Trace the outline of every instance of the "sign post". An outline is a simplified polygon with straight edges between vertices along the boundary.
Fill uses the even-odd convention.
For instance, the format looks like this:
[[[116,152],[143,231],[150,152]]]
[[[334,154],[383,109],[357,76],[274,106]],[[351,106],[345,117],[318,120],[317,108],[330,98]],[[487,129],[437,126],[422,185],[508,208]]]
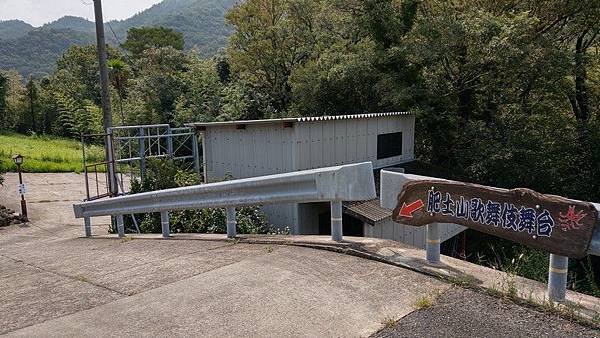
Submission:
[[[21,214],[24,219],[28,220],[27,204],[25,199],[25,195],[27,191],[26,185],[23,182],[21,166],[23,163],[24,156],[18,154],[13,157],[18,172],[19,180],[18,192],[21,197]]]

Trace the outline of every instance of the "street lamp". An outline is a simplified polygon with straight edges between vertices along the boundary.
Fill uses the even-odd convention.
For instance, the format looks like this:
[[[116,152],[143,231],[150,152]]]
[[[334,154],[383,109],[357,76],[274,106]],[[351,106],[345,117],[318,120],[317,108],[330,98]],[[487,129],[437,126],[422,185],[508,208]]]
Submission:
[[[21,166],[23,163],[23,156],[19,154],[15,155],[13,158],[15,165],[16,165],[19,177],[19,192],[21,196],[21,213],[22,217],[26,220],[28,219],[27,211],[27,207],[25,197],[25,193],[26,191],[25,186],[23,183],[22,175]]]

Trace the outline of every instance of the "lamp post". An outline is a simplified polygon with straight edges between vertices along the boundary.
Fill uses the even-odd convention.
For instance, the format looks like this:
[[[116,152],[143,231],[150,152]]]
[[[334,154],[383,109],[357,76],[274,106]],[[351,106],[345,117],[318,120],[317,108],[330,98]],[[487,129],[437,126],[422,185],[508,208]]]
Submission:
[[[21,214],[27,221],[28,217],[27,212],[27,207],[25,197],[25,187],[23,183],[22,175],[21,166],[23,163],[23,156],[19,154],[18,154],[14,156],[13,157],[14,162],[16,165],[19,177],[19,192],[21,196]]]

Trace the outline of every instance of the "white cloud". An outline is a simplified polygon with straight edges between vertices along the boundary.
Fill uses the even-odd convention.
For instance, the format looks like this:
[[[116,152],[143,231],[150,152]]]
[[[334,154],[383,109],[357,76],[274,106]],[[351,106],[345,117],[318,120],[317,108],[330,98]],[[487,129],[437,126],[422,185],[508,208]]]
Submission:
[[[83,17],[93,21],[94,15],[93,4],[93,0],[0,0],[0,20],[4,20],[17,19],[25,21],[35,26],[40,26],[66,15],[70,15]],[[125,19],[157,3],[161,2],[161,0],[102,0],[104,16],[105,21],[116,19]]]

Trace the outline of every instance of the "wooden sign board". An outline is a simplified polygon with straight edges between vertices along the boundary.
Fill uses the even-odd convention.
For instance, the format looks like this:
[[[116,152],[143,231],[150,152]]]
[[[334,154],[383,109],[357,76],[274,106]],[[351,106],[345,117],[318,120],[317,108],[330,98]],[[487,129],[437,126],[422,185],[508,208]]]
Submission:
[[[399,223],[416,226],[421,226],[433,223],[455,223],[559,255],[580,259],[586,255],[598,218],[598,210],[590,203],[575,201],[558,196],[544,195],[528,189],[507,190],[459,182],[435,180],[423,180],[406,183],[398,196],[398,203],[393,213],[393,220]]]

